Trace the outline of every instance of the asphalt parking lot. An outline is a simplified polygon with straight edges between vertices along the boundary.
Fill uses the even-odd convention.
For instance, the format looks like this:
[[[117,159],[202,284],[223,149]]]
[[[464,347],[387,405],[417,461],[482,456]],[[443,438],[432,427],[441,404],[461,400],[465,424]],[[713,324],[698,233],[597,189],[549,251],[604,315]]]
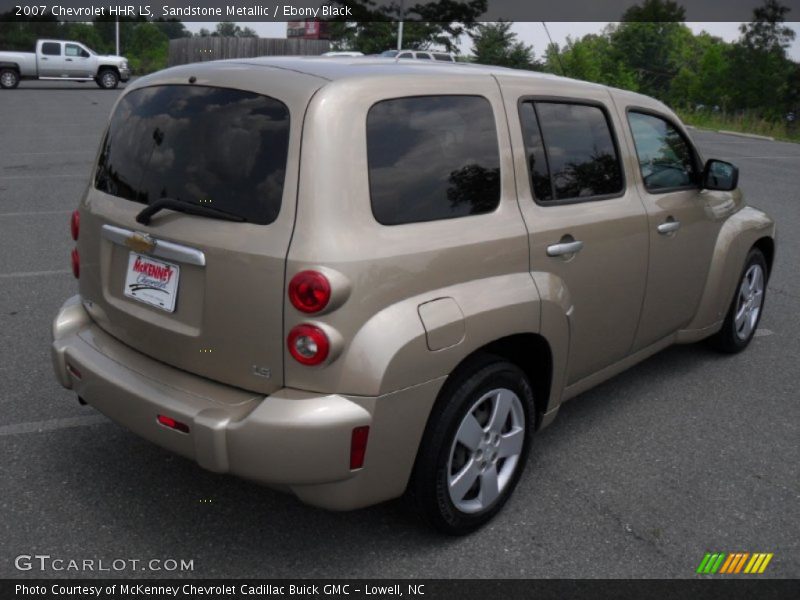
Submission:
[[[13,562],[18,555],[44,554],[63,559],[193,559],[193,572],[123,571],[119,575],[159,577],[551,577],[690,578],[706,551],[775,553],[765,577],[800,577],[800,392],[800,146],[698,131],[693,135],[706,156],[731,160],[741,168],[741,183],[750,203],[768,211],[779,223],[778,253],[758,336],[743,355],[719,356],[702,345],[673,347],[565,405],[555,423],[536,438],[530,461],[515,495],[498,518],[480,532],[463,539],[444,538],[427,531],[398,501],[343,515],[310,508],[289,497],[231,477],[213,474],[141,440],[80,404],[54,381],[49,354],[50,323],[62,301],[77,291],[69,266],[69,217],[89,179],[93,159],[108,113],[119,92],[102,91],[93,85],[23,83],[17,91],[0,91],[0,336],[0,577],[89,576],[93,573],[18,571]]]

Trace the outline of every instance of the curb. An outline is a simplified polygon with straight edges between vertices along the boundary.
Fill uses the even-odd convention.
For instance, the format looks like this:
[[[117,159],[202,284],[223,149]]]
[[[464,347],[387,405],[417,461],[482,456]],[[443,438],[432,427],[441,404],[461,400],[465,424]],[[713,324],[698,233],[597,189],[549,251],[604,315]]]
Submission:
[[[769,141],[775,141],[775,137],[752,134],[738,132],[726,130],[718,130],[718,133],[723,134],[754,139],[757,139]]]

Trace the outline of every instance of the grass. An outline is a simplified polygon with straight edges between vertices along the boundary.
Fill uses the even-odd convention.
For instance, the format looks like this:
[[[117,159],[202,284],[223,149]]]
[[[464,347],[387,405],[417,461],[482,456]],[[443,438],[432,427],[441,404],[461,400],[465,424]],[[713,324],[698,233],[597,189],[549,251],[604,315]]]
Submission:
[[[787,122],[771,121],[748,114],[738,115],[728,115],[721,113],[714,113],[706,111],[681,111],[677,112],[685,124],[694,126],[702,129],[725,130],[767,136],[786,141],[800,142],[800,124],[796,121],[791,127]]]

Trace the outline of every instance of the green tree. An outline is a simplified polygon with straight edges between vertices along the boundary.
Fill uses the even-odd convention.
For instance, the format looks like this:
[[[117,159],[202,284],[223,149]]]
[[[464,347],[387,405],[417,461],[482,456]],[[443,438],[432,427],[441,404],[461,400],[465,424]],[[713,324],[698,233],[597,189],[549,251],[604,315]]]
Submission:
[[[128,54],[129,61],[134,72],[138,74],[146,74],[166,67],[169,42],[167,35],[155,24],[147,22],[136,26],[132,33]]]
[[[795,36],[795,32],[785,24],[785,17],[789,9],[774,0],[766,0],[763,5],[754,10],[753,21],[740,26],[741,37],[732,47],[729,54],[730,70],[728,81],[733,94],[734,108],[753,111],[766,118],[779,118],[797,95],[794,64],[787,57],[786,50]]]
[[[11,11],[0,13],[0,50],[34,52],[36,40],[40,38],[64,38],[64,26],[54,16],[38,17],[18,17]]]
[[[80,23],[76,22],[67,24],[68,29],[65,35],[67,39],[78,41],[84,44],[99,54],[105,54],[113,51],[113,47],[109,47],[104,41],[95,27],[89,23]]]
[[[673,105],[693,109],[700,105],[720,107],[724,110],[731,106],[731,97],[729,81],[730,66],[729,61],[730,46],[721,39],[703,32],[690,40],[690,47],[687,51],[685,61],[671,82],[668,98]]]
[[[533,48],[517,40],[517,34],[510,30],[513,23],[504,21],[494,23],[478,24],[469,35],[473,42],[473,53],[476,62],[488,65],[496,65],[515,68],[526,69],[532,68],[534,61]]]
[[[170,40],[188,37],[192,37],[191,33],[178,18],[158,18],[153,21]]]
[[[95,19],[93,24],[103,42],[107,52],[115,52],[115,41],[116,17],[106,15]],[[146,22],[146,17],[122,17],[119,19],[120,41],[120,52],[123,56],[127,56],[129,52],[129,47],[136,27],[141,23]]]
[[[211,35],[215,37],[259,37],[255,31],[248,27],[243,28],[233,22],[222,21],[224,22],[217,23],[215,31]]]
[[[636,75],[619,56],[611,41],[610,34],[614,28],[608,28],[601,34],[589,34],[578,40],[567,37],[567,43],[563,49],[559,49],[557,45],[552,45],[547,52],[546,70],[573,78],[580,79],[631,90],[638,90],[638,83]]]
[[[617,56],[629,70],[635,74],[639,91],[666,100],[672,79],[676,76],[685,62],[687,49],[693,36],[690,29],[682,22],[685,18],[685,10],[674,2],[667,0],[646,0],[642,5],[629,8],[623,15],[622,22],[610,33],[610,40]]]
[[[358,50],[366,54],[374,54],[397,47],[398,20],[404,20],[403,47],[410,49],[423,49],[435,46],[442,47],[451,52],[458,52],[458,37],[474,29],[478,18],[487,10],[487,0],[471,0],[460,2],[452,0],[440,0],[411,6],[397,2],[378,5],[374,0],[334,0],[329,4],[349,7],[353,16],[331,21],[329,25],[333,48],[338,49]]]

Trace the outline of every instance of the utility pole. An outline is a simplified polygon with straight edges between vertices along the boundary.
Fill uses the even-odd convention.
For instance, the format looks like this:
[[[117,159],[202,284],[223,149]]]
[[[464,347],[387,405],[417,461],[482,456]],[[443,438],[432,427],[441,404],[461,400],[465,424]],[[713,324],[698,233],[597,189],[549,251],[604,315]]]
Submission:
[[[115,31],[116,51],[116,55],[120,57],[120,30],[119,19],[117,19],[115,23]]]
[[[404,14],[404,0],[401,0],[400,5],[400,19],[398,24],[397,47],[398,52],[402,49],[403,39],[403,32],[404,20],[403,22]]]

